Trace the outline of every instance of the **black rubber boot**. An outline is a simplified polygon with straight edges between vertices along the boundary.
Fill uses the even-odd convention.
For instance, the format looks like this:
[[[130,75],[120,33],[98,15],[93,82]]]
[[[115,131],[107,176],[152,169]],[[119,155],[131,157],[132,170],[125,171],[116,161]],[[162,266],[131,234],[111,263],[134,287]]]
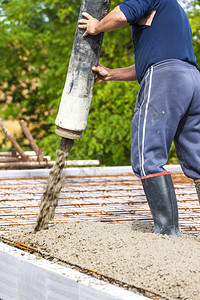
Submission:
[[[168,171],[164,173],[161,173],[149,175],[141,178],[145,194],[153,217],[155,233],[170,235],[175,236],[180,236],[178,221],[178,210],[176,197],[172,180],[171,175]]]
[[[198,197],[199,201],[199,205],[200,203],[200,180],[198,179],[199,180],[195,180],[195,185]]]

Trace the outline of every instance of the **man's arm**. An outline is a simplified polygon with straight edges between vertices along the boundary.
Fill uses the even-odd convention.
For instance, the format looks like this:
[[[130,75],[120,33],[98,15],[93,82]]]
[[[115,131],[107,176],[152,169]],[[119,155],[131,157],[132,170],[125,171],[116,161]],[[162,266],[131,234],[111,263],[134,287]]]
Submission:
[[[92,70],[96,72],[97,72],[97,77],[95,81],[96,82],[101,81],[99,80],[108,81],[133,81],[137,80],[136,70],[135,69],[135,65],[132,65],[128,67],[124,68],[110,69],[105,67],[99,63],[97,67],[93,67]]]
[[[100,21],[92,17],[92,16],[84,12],[82,15],[87,19],[82,19],[78,21],[79,25],[78,27],[82,29],[85,29],[83,36],[87,36],[88,34],[95,35],[96,35],[101,32],[109,31],[117,29],[122,27],[126,25],[127,24],[127,20],[125,16],[118,6],[117,6],[108,14]]]

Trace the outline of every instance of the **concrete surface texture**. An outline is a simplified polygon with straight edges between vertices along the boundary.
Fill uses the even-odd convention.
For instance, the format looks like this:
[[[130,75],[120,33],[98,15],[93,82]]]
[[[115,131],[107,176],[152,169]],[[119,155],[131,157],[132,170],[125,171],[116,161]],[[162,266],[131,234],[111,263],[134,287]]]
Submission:
[[[129,290],[134,285],[155,292],[167,299],[182,299],[199,300],[200,290],[200,238],[183,233],[181,238],[158,235],[152,233],[153,229],[151,224],[141,221],[135,221],[122,224],[112,224],[100,222],[86,222],[62,224],[57,224],[45,230],[33,234],[29,227],[26,229],[10,232],[9,237],[10,239],[23,242],[37,249],[42,253],[50,255],[58,263],[62,261],[85,268],[91,269],[113,278],[113,282],[118,281],[123,282]],[[150,298],[154,299],[155,295]]]

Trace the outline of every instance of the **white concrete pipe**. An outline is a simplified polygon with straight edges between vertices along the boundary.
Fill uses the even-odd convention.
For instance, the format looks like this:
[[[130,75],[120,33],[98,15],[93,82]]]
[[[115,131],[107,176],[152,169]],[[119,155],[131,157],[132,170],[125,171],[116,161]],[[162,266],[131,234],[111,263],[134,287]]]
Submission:
[[[103,33],[101,33],[96,36],[89,35],[83,38],[84,31],[77,27],[75,35],[73,47],[68,69],[66,81],[62,95],[58,114],[55,123],[57,127],[55,132],[60,136],[71,139],[80,139],[82,135],[82,132],[86,130],[87,120],[91,102],[95,75],[92,70],[92,66],[97,64],[99,59],[103,37]],[[82,5],[80,10],[79,19],[82,18],[82,12],[87,12],[99,20],[100,20],[108,13],[110,5],[110,0],[82,0]]]

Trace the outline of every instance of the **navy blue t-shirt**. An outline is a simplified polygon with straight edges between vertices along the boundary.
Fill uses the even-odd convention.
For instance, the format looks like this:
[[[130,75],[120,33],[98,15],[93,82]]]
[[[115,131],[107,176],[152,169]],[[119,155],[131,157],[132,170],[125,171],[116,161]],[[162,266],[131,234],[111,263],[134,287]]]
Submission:
[[[140,83],[148,67],[154,64],[167,59],[177,59],[188,62],[196,66],[196,58],[193,51],[192,40],[192,35],[189,21],[186,14],[183,9],[176,0],[124,0],[120,5],[121,10],[127,18],[127,22],[132,26],[132,30],[135,59],[135,64],[138,81]],[[138,25],[137,23],[140,18],[148,16],[152,10],[156,10],[156,13],[150,26],[146,25]]]

